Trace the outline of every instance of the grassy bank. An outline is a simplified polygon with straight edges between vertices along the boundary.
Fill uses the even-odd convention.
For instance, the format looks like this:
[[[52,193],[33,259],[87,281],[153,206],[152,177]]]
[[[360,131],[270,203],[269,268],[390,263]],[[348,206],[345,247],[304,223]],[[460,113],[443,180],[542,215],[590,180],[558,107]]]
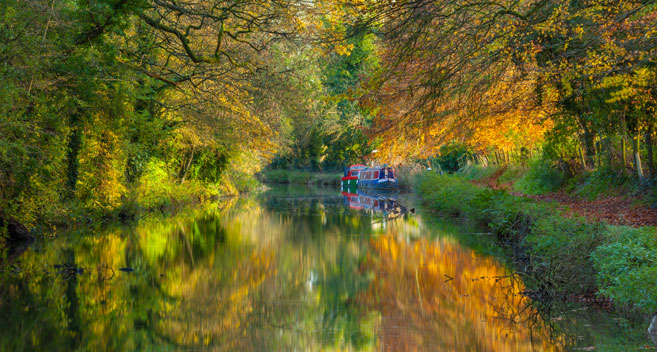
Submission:
[[[113,222],[129,222],[154,212],[163,213],[171,213],[188,206],[208,203],[219,198],[252,191],[262,186],[252,175],[237,171],[223,174],[217,182],[210,182],[192,179],[183,181],[170,175],[162,165],[149,165],[139,179],[127,187],[118,187],[112,192],[104,193],[102,198],[87,194],[82,187],[74,196],[64,197],[59,202],[52,202],[36,211],[28,212],[35,215],[29,218],[17,218],[9,216],[3,216],[0,208],[0,263],[6,255],[6,251],[17,242],[22,242],[36,236],[44,235],[48,236],[97,223],[101,224]]]
[[[332,173],[314,172],[291,170],[263,170],[258,176],[259,180],[264,183],[271,184],[301,184],[324,185],[340,185],[341,181],[342,173]]]
[[[513,249],[514,257],[518,268],[525,272],[528,286],[533,296],[567,299],[596,296],[611,299],[618,308],[639,311],[647,315],[657,310],[657,258],[657,232],[654,227],[634,228],[587,222],[580,218],[564,217],[554,204],[536,202],[526,198],[513,196],[505,191],[495,190],[476,186],[462,177],[443,175],[425,172],[418,175],[416,187],[429,208],[443,215],[467,217],[488,228],[500,243]]]

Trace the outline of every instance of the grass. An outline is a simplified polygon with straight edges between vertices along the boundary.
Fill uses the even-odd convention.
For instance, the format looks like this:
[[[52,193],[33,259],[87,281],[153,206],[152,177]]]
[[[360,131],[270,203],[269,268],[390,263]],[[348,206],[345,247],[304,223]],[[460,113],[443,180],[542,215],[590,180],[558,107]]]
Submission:
[[[515,182],[513,188],[519,192],[532,195],[543,194],[557,191],[565,184],[566,180],[565,174],[556,169],[543,160],[536,160],[531,162],[529,168]]]
[[[499,168],[499,166],[492,166],[486,167],[479,165],[475,164],[471,164],[464,167],[458,173],[461,178],[468,180],[480,180],[488,178],[496,172]]]
[[[652,226],[640,229],[587,222],[583,219],[562,216],[554,205],[535,202],[527,198],[514,196],[504,191],[477,187],[463,178],[424,172],[418,175],[416,188],[429,208],[443,215],[465,217],[487,227],[494,235],[500,244],[513,249],[514,261],[525,270],[526,284],[533,290],[543,296],[566,298],[576,296],[590,296],[596,294],[611,299],[619,305],[632,307],[647,315],[657,310],[657,297],[653,296],[657,288],[657,232]]]

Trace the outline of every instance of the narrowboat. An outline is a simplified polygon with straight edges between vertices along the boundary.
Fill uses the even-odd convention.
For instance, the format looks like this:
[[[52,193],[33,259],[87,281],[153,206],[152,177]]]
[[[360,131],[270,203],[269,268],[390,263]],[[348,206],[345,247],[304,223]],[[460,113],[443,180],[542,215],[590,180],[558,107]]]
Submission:
[[[358,183],[358,175],[360,171],[367,168],[365,165],[359,164],[352,165],[344,171],[344,175],[341,180],[342,187],[356,187]]]
[[[386,165],[378,167],[360,169],[358,175],[358,187],[361,188],[388,189],[395,189],[398,185],[394,169]]]

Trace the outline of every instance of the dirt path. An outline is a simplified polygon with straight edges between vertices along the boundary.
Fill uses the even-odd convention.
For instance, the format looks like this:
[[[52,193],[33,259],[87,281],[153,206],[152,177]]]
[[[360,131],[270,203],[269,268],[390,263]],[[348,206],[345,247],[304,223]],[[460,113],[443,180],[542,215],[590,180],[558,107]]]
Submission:
[[[573,215],[576,214],[592,220],[602,221],[614,225],[625,225],[633,227],[650,226],[657,226],[657,209],[650,208],[643,206],[632,204],[632,201],[623,196],[613,196],[605,197],[592,201],[578,199],[561,192],[535,196],[527,195],[511,192],[512,194],[527,197],[541,201],[555,201],[569,209]]]
[[[565,211],[565,215],[577,215],[582,216],[590,220],[601,221],[614,225],[625,225],[633,227],[650,226],[657,226],[657,209],[651,208],[645,206],[633,204],[631,200],[626,197],[620,196],[608,196],[592,201],[576,198],[563,192],[559,192],[542,195],[528,195],[511,191],[511,184],[499,184],[498,179],[505,171],[507,167],[502,167],[489,177],[480,181],[476,181],[473,183],[495,189],[507,189],[512,195],[530,198],[539,201],[554,201],[559,203]]]

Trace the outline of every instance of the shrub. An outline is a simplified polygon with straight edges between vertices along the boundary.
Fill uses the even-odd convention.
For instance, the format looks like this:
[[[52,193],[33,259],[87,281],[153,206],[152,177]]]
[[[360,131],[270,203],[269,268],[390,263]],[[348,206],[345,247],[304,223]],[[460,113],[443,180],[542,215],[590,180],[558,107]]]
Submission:
[[[498,183],[501,183],[514,182],[523,176],[526,171],[525,167],[514,165],[508,165],[507,168],[502,175],[498,178]]]
[[[612,226],[609,231],[607,244],[601,246],[593,252],[592,257],[595,267],[598,272],[597,277],[600,293],[622,304],[633,305],[642,309],[647,312],[654,312],[657,308],[657,248],[657,231],[653,228],[643,228],[637,229],[626,227],[620,227]]]
[[[590,199],[595,199],[604,194],[609,194],[610,191],[621,186],[627,186],[633,179],[622,171],[618,171],[607,167],[601,167],[585,175],[580,179],[575,179],[574,182],[578,182],[573,187],[576,195]]]
[[[169,206],[195,202],[210,198],[218,195],[218,190],[208,187],[199,181],[192,180],[180,183],[169,177],[164,161],[153,159],[147,165],[140,179],[134,195],[139,208],[149,210]]]
[[[469,147],[464,144],[456,143],[451,143],[451,144],[442,146],[440,149],[440,156],[434,160],[438,162],[442,170],[446,172],[455,172],[459,170],[468,158],[472,157],[473,154]]]
[[[418,180],[418,189],[425,199],[433,209],[448,215],[462,215],[469,216],[476,213],[473,207],[473,201],[477,195],[484,191],[484,190],[467,181],[445,175],[441,175],[431,172],[420,173]]]
[[[657,311],[657,230],[653,228],[634,229],[627,227],[609,226],[602,223],[588,223],[581,219],[566,218],[559,214],[551,204],[533,202],[529,199],[516,197],[504,191],[479,188],[467,181],[456,177],[425,172],[418,175],[416,185],[418,190],[430,208],[446,215],[462,215],[488,226],[504,244],[514,249],[515,259],[524,264],[526,276],[533,279],[526,282],[530,288],[552,296],[568,297],[573,295],[590,294],[597,292],[620,303],[639,308],[646,313]]]
[[[589,224],[580,219],[565,218],[559,215],[553,215],[535,219],[529,235],[524,239],[530,250],[531,263],[534,274],[544,282],[551,293],[564,296],[596,292],[595,269],[589,255],[602,243],[606,229],[606,225],[600,223],[594,224]]]
[[[485,167],[480,165],[474,164],[470,164],[472,165],[467,165],[459,170],[458,173],[459,176],[467,180],[480,180],[485,179],[489,177],[497,171],[500,167],[494,166]]]
[[[245,172],[239,171],[234,171],[230,173],[230,178],[232,183],[235,187],[238,193],[243,193],[250,192],[258,188],[260,184],[256,178],[251,174]]]
[[[279,170],[264,170],[260,175],[263,180],[263,182],[273,184],[309,184],[332,185],[339,185],[341,181],[342,173],[314,173],[303,171]]]
[[[565,182],[566,178],[563,172],[560,172],[546,161],[541,159],[531,162],[528,170],[514,185],[514,189],[525,194],[542,194],[557,191]]]

